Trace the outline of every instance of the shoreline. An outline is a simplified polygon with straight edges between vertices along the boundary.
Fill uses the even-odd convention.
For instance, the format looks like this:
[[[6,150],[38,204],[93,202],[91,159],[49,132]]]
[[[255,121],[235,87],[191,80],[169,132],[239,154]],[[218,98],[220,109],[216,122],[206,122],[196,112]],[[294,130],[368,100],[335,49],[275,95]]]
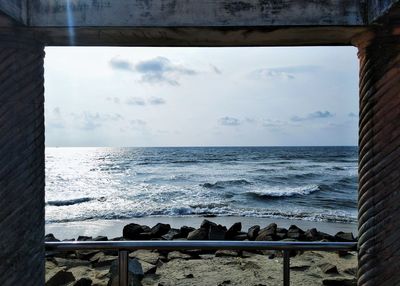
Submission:
[[[255,225],[260,225],[262,229],[271,223],[275,223],[280,227],[288,228],[291,225],[295,225],[305,230],[313,228],[317,228],[320,231],[333,235],[339,231],[348,232],[352,232],[356,237],[358,234],[357,224],[349,223],[350,224],[331,222],[326,222],[299,220],[295,220],[276,218],[236,217],[238,216],[216,217],[210,217],[198,216],[194,217],[145,217],[128,219],[112,220],[94,220],[71,222],[45,224],[45,234],[52,233],[56,237],[60,239],[67,239],[76,238],[79,236],[107,236],[110,238],[122,236],[122,231],[124,226],[131,223],[135,223],[152,227],[158,223],[170,224],[172,228],[179,228],[183,226],[198,227],[204,219],[223,225],[229,226],[237,222],[241,222],[245,231],[249,228]]]

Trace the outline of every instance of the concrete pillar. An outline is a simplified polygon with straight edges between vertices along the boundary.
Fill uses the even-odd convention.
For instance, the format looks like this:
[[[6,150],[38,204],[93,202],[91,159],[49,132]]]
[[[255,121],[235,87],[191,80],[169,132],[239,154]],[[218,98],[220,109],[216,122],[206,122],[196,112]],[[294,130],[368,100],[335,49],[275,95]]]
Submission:
[[[0,30],[0,192],[0,285],[4,286],[27,285],[44,285],[44,160],[44,46],[37,42],[28,35],[17,31],[9,32]]]
[[[363,34],[354,40],[359,49],[360,69],[360,110],[359,133],[359,255],[358,285],[391,285],[400,285],[400,142],[400,27],[385,27]]]

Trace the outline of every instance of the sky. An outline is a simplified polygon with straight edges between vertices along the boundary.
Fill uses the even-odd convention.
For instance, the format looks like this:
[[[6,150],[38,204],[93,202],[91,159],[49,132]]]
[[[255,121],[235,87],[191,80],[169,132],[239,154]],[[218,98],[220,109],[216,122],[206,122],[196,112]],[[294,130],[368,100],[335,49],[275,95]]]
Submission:
[[[89,147],[111,146],[120,147],[153,146],[320,146],[357,145],[358,119],[358,62],[355,47],[345,47],[257,48],[181,48],[47,47],[45,62],[45,110],[46,146]]]

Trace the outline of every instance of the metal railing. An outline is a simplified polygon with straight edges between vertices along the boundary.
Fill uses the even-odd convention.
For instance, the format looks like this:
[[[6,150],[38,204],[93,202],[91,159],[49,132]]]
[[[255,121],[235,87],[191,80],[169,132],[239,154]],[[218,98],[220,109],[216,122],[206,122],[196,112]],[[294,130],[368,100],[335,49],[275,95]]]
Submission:
[[[118,251],[118,262],[119,286],[128,286],[128,273],[129,251],[141,249],[156,250],[187,250],[191,249],[214,250],[276,250],[283,251],[283,286],[290,286],[290,251],[348,251],[356,250],[357,243],[353,242],[309,242],[257,241],[104,241],[100,242],[94,241],[76,241],[72,242],[45,242],[46,251],[53,251],[60,252],[82,250],[114,250]]]

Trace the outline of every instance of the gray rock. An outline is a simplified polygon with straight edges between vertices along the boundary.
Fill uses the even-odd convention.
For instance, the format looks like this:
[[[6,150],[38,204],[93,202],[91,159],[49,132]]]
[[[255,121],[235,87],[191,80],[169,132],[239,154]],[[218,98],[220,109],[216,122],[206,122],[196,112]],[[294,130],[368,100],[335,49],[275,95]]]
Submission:
[[[156,265],[159,260],[160,256],[159,253],[151,251],[152,250],[137,250],[132,253],[129,254],[129,257],[139,259],[140,261],[144,261],[151,264]]]
[[[241,231],[242,227],[242,226],[241,222],[236,222],[230,227],[226,233],[225,238],[227,239],[231,239],[235,236]]]
[[[247,233],[241,233],[237,235],[232,238],[232,240],[237,241],[243,241],[247,239],[248,239],[248,237]]]
[[[128,285],[133,286],[141,286],[142,284],[140,281],[143,279],[144,275],[143,269],[141,265],[138,260],[134,258],[135,259],[129,259],[128,264]],[[119,286],[118,261],[114,261],[111,265],[109,273],[110,277],[110,279],[107,285],[108,286]]]
[[[123,232],[123,237],[126,239],[131,240],[135,240],[140,239],[140,234],[143,233],[151,231],[149,227],[133,223],[132,223],[125,226],[124,225]]]
[[[336,266],[332,264],[328,263],[324,263],[320,265],[319,264],[319,268],[326,274],[338,274],[338,270]]]
[[[240,256],[239,252],[238,251],[230,250],[217,250],[215,253],[215,257],[236,257]]]
[[[255,240],[260,230],[260,226],[258,225],[257,225],[250,227],[248,230],[248,239],[253,241],[254,240]]]
[[[169,261],[170,260],[177,259],[182,259],[187,260],[192,258],[192,256],[188,254],[182,253],[178,251],[173,251],[169,253],[167,257]]]
[[[187,237],[188,240],[207,240],[208,238],[208,231],[205,229],[203,228],[199,228],[201,229],[197,229],[189,233]]]
[[[57,257],[55,257],[53,261],[58,265],[56,266],[63,267],[71,268],[74,267],[85,266],[90,267],[90,262],[86,260],[76,259],[68,259]]]
[[[77,239],[77,241],[92,241],[92,237],[90,236],[79,236]]]
[[[223,240],[225,239],[225,235],[227,231],[226,227],[221,225],[217,225],[211,224],[208,231],[208,239],[211,240]]]
[[[276,240],[276,235],[277,225],[274,223],[269,224],[267,227],[260,230],[256,238],[256,241],[272,241]]]
[[[94,238],[93,241],[108,241],[108,237],[106,236],[98,236]]]
[[[217,224],[206,219],[205,218],[201,224],[200,228],[202,228],[208,231],[211,225],[216,226],[217,226]]]
[[[335,235],[335,239],[340,242],[354,242],[355,240],[355,239],[352,233],[339,232]]]
[[[52,276],[46,281],[45,286],[58,286],[67,284],[75,281],[76,280],[72,272],[64,270],[65,269],[60,269],[59,271],[55,272],[53,276]]]
[[[299,228],[295,225],[291,225],[288,230],[287,237],[290,238],[298,240],[303,240],[305,239],[304,232],[303,230]]]
[[[188,234],[193,231],[195,230],[195,228],[186,226],[182,226],[180,229],[182,239],[183,238],[187,238]]]
[[[45,242],[58,242],[61,240],[56,239],[54,235],[51,233],[47,234],[45,236]]]
[[[311,241],[316,241],[321,239],[320,235],[319,234],[319,233],[316,228],[312,228],[312,229],[307,230],[304,235],[305,235],[306,240]]]
[[[88,260],[95,255],[101,251],[97,250],[78,250],[80,251],[76,251],[76,254],[77,258],[84,260]]]
[[[158,223],[153,227],[151,228],[150,232],[152,235],[152,237],[157,238],[161,237],[163,235],[167,234],[171,228],[172,227],[168,224]]]
[[[181,231],[178,229],[171,228],[166,234],[161,236],[162,239],[167,240],[172,240],[180,237],[181,235]]]

